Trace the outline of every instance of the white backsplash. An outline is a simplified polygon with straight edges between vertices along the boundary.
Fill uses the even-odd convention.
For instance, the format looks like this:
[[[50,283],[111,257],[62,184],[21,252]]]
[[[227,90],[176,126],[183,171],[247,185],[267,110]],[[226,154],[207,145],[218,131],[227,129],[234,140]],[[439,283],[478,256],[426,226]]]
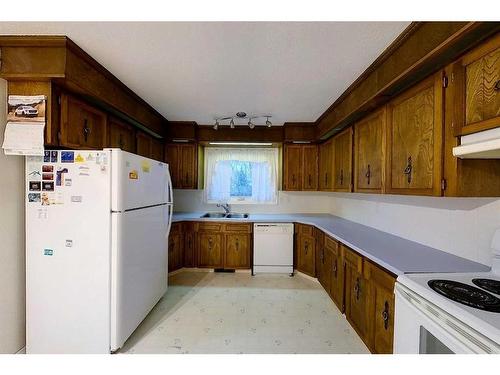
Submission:
[[[342,193],[310,192],[280,192],[278,205],[232,205],[232,210],[236,212],[261,213],[329,213],[442,250],[460,256],[491,266],[491,252],[490,245],[494,230],[500,226],[500,198],[454,198]],[[203,203],[203,190],[174,190],[175,212],[203,212],[220,210],[215,205]]]

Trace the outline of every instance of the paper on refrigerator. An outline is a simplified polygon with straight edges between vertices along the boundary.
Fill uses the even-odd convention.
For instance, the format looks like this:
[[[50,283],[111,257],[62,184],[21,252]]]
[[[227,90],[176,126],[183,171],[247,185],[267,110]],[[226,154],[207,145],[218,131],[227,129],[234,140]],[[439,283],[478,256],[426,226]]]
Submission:
[[[10,95],[8,98],[8,111],[7,120],[2,147],[6,155],[43,155],[44,147],[44,136],[46,103],[46,97],[42,95],[34,96],[26,96]]]

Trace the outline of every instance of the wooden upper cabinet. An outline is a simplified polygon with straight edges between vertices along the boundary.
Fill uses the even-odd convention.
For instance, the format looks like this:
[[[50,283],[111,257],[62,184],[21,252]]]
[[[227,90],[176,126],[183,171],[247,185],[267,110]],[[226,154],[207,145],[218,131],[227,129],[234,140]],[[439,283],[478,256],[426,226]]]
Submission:
[[[333,169],[334,171],[333,154],[333,139],[330,140],[319,145],[319,190],[328,191],[333,190],[333,182],[334,176]]]
[[[61,94],[61,122],[60,135],[61,133],[60,146],[78,149],[86,148],[95,149],[103,149],[107,143],[107,117],[105,113],[67,94]]]
[[[456,86],[456,93],[454,107],[453,126],[456,135],[464,135],[500,126],[500,33],[464,56],[454,64],[451,79],[452,83]]]
[[[197,144],[190,143],[184,144],[165,144],[165,161],[169,164],[169,168],[172,180],[173,187],[177,189],[197,189]]]
[[[302,190],[306,191],[311,190],[318,190],[318,145],[303,145],[302,148],[302,162],[301,166],[302,170]]]
[[[152,138],[151,143],[151,148],[150,155],[149,157],[154,160],[161,161],[165,160],[164,159],[164,145],[162,141],[160,139]]]
[[[135,153],[135,131],[133,127],[113,117],[108,117],[108,127],[109,139],[108,143],[109,147],[115,148],[119,148],[125,151]]]
[[[354,192],[380,193],[384,193],[385,174],[384,157],[386,118],[386,112],[385,107],[380,110],[372,114],[354,125]]]
[[[300,145],[286,144],[284,146],[283,160],[284,190],[291,191],[295,191],[302,190],[302,148]]]
[[[396,194],[431,195],[441,196],[442,162],[442,142],[443,124],[442,107],[443,103],[442,74],[439,72],[420,83],[398,97],[387,105],[387,123],[386,192]]]
[[[136,152],[137,154],[149,158],[151,154],[152,141],[152,137],[149,135],[139,130],[136,134],[136,145],[137,143]]]
[[[352,127],[350,127],[337,135],[333,138],[334,159],[334,179],[333,186],[335,191],[351,192],[352,182],[352,140],[353,132]]]

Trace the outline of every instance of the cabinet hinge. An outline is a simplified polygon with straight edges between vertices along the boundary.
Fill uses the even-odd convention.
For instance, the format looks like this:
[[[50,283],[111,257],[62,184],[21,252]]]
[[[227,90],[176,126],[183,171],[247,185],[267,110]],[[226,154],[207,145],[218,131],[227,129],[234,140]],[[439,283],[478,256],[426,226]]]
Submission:
[[[57,98],[58,105],[61,105],[61,97],[60,94]]]
[[[448,86],[448,77],[445,75],[443,75],[442,80],[442,86],[443,88],[447,88]]]
[[[446,190],[447,185],[446,180],[447,179],[442,179],[441,182],[441,190],[444,190],[442,191]]]

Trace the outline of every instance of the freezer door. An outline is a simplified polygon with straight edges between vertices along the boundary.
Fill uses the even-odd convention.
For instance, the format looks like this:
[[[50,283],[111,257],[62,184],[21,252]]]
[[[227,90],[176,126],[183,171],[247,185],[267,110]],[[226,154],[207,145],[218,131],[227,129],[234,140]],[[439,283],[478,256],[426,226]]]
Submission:
[[[125,341],[137,327],[166,291],[167,285],[168,254],[167,249],[168,238],[166,237],[168,216],[168,205],[152,207],[112,214],[112,254],[112,278],[111,349],[115,350],[123,346]]]
[[[110,202],[110,176],[107,153],[93,151],[52,151],[46,161],[41,157],[26,157],[26,353],[110,353],[110,274],[111,260],[110,237],[111,229]],[[62,152],[67,162],[60,163]]]
[[[109,149],[111,153],[112,167],[112,210],[122,212],[127,210],[167,203],[171,202],[169,180],[170,182],[167,164],[130,153],[117,149]]]

